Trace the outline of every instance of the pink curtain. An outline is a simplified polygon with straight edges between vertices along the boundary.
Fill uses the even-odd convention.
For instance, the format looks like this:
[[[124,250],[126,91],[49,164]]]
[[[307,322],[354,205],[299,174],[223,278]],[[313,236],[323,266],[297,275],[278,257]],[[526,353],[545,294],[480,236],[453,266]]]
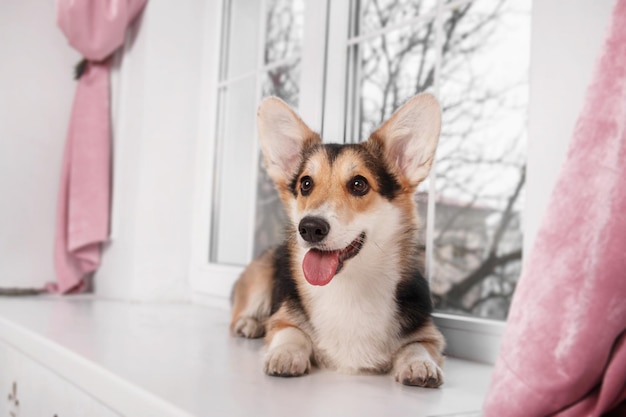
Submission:
[[[57,22],[70,44],[84,56],[87,62],[84,72],[78,81],[67,136],[62,168],[57,210],[55,249],[55,268],[58,282],[50,286],[49,290],[63,293],[83,291],[85,284],[85,276],[99,268],[101,244],[108,239],[109,227],[111,164],[109,75],[110,55],[123,44],[127,27],[143,8],[146,0],[57,0]]]
[[[515,294],[501,349],[484,407],[484,415],[488,417],[591,416],[626,416],[626,0],[618,0],[614,9],[612,25],[574,133],[566,161],[561,171],[533,250],[527,260]]]

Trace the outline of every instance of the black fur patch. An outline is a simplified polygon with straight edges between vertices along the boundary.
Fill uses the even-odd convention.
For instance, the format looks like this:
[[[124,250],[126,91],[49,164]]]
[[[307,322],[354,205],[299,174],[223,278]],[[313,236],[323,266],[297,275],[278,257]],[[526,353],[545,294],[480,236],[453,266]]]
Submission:
[[[295,198],[296,196],[297,198],[299,186],[298,181],[304,170],[306,162],[322,145],[315,145],[305,148],[302,152],[300,165],[294,176],[290,181],[289,188]]]
[[[271,314],[273,314],[286,302],[288,309],[294,309],[302,312],[306,315],[306,311],[304,310],[300,296],[297,290],[296,283],[291,272],[292,264],[291,259],[292,257],[286,243],[276,248],[274,259],[274,281],[272,297]]]
[[[295,198],[298,194],[298,179],[300,176],[302,172],[302,167],[301,167],[296,175],[291,180],[289,185],[289,189]]]
[[[324,145],[323,145],[327,155],[330,164],[332,165],[340,154],[341,154],[343,150],[347,148],[353,146],[348,144],[347,145],[335,144],[326,144]]]
[[[401,335],[406,336],[420,328],[428,320],[433,309],[428,282],[419,271],[414,271],[410,279],[401,281],[396,288],[396,298],[398,309],[398,314],[401,327]]]
[[[401,188],[400,184],[395,176],[388,170],[384,159],[383,158],[382,154],[374,154],[364,147],[360,147],[360,152],[363,156],[365,163],[368,168],[374,175],[379,186],[379,193],[391,202],[396,197]]]

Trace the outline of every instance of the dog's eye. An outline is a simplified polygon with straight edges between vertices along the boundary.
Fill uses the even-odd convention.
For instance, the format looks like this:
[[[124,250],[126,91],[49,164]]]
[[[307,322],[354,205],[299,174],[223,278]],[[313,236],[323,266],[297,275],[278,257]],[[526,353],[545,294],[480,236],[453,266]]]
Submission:
[[[348,184],[348,188],[351,193],[356,196],[363,196],[369,192],[370,187],[368,181],[362,176],[358,175],[351,179]]]
[[[311,177],[309,176],[303,176],[301,180],[300,189],[302,196],[306,196],[310,194],[313,187],[313,181]]]

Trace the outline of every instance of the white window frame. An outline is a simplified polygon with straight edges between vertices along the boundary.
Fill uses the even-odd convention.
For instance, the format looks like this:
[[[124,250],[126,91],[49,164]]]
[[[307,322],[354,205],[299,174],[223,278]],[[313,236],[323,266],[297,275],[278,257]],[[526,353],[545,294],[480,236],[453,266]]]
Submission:
[[[214,12],[208,14],[205,21],[209,23],[204,36],[203,67],[206,73],[201,88],[203,92],[200,107],[200,114],[208,116],[201,119],[198,130],[198,137],[195,186],[196,194],[194,205],[194,225],[190,274],[190,287],[196,299],[214,302],[221,305],[225,305],[235,281],[243,270],[242,266],[227,265],[209,262],[212,231],[213,203],[215,172],[214,156],[218,144],[216,138],[218,99],[217,89],[224,84],[219,82],[219,71],[221,51],[224,5],[227,0],[222,0]],[[308,28],[326,28],[327,1],[305,0],[304,32],[301,49],[308,52],[301,55],[301,80],[308,80],[300,83],[300,105],[298,111],[301,116],[313,129],[321,131],[322,125],[323,92],[318,86],[323,85],[326,41],[326,37]],[[256,71],[237,77],[239,79],[250,76],[258,76],[277,64],[263,65],[260,58]],[[246,249],[249,258],[252,254],[253,248],[251,244]],[[264,10],[265,0],[261,0],[261,10]],[[250,207],[250,216],[254,215],[254,207]],[[257,98],[260,99],[260,89],[257,87]],[[260,24],[262,34],[265,24]],[[259,16],[263,21],[266,16]]]
[[[337,94],[347,89],[346,80],[347,63],[346,50],[354,41],[347,41],[350,12],[350,1],[308,0],[305,9],[303,50],[301,70],[300,115],[312,128],[321,132],[325,141],[334,142],[344,139],[346,123],[344,117],[349,94]],[[216,16],[208,16],[207,30],[205,34],[204,69],[205,77],[202,87],[203,95],[200,114],[204,115],[198,130],[198,143],[196,188],[196,201],[194,207],[194,233],[190,274],[190,286],[196,300],[227,307],[232,287],[244,267],[209,263],[211,218],[214,172],[213,157],[216,145],[215,136],[219,60],[221,43],[222,11],[221,0]],[[488,363],[495,362],[505,322],[434,312],[434,319],[448,340],[447,351],[450,355]],[[532,181],[530,175],[526,187],[533,188],[533,194],[549,195],[552,185],[541,181]],[[528,202],[524,210],[525,223],[539,223],[537,210],[528,211]],[[524,234],[525,254],[534,238],[525,227]],[[435,11],[417,19],[421,21],[443,13],[440,1]],[[307,29],[311,27],[327,28],[326,37]],[[365,36],[378,36],[396,28],[392,27]],[[434,213],[434,199],[429,199],[429,217]],[[327,60],[333,64],[327,66],[325,74],[319,67]],[[472,0],[460,0],[453,5],[461,5]],[[438,79],[436,75],[435,94],[439,92]],[[432,224],[426,231],[432,236],[434,232]],[[530,151],[528,157],[530,166],[534,165]],[[346,37],[345,44],[335,41]],[[324,86],[321,94],[319,88],[320,84]],[[332,95],[333,100],[323,100]]]

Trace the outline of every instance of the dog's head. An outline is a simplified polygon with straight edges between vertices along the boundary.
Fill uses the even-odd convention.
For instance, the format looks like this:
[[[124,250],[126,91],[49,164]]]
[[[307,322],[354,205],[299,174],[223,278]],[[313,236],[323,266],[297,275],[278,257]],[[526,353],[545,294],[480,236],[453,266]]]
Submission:
[[[416,218],[413,195],[418,184],[426,178],[431,168],[440,132],[441,112],[438,102],[431,94],[420,94],[410,99],[364,142],[359,144],[323,144],[319,135],[310,130],[292,109],[280,99],[272,97],[263,100],[258,111],[258,124],[260,141],[268,173],[275,183],[293,225],[293,230],[299,245],[307,251],[302,262],[303,273],[308,282],[314,285],[326,285],[340,271],[347,260],[364,253],[364,247],[373,245],[383,250],[407,230],[415,231]]]

